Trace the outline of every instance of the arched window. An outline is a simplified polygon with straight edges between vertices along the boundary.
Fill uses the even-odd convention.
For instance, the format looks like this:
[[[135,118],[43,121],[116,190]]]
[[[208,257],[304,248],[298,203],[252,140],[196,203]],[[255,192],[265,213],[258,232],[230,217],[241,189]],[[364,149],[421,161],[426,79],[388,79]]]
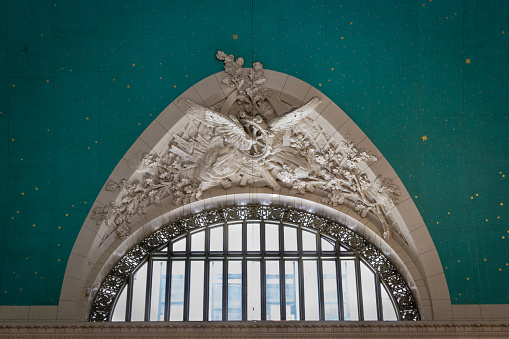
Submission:
[[[243,206],[203,212],[164,227],[144,240],[123,257],[104,281],[97,295],[90,317],[92,321],[212,321],[296,320],[418,320],[419,316],[412,294],[406,283],[386,257],[371,244],[345,227],[309,213],[281,207],[257,206]]]

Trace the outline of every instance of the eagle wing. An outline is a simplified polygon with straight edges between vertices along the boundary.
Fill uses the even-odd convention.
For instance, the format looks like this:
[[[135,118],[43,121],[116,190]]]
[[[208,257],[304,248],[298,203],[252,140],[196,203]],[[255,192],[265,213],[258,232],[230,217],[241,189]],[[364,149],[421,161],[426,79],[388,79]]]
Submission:
[[[321,103],[321,99],[314,97],[306,104],[301,107],[296,109],[281,116],[272,119],[268,123],[270,130],[276,134],[280,132],[284,132],[287,130],[292,128],[301,122],[305,118]]]
[[[240,150],[249,150],[255,142],[253,138],[245,132],[244,128],[236,118],[232,116],[228,117],[214,111],[206,107],[200,105],[188,99],[179,99],[177,103],[183,110],[186,113],[192,117],[208,126],[216,129],[216,131],[222,135],[226,142]]]

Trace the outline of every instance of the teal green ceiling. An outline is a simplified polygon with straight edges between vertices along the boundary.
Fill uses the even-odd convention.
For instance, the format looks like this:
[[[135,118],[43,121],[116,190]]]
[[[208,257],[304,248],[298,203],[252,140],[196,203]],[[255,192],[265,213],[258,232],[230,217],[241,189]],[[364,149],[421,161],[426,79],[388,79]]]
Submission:
[[[453,304],[488,303],[509,303],[509,139],[509,32],[509,1],[503,0],[300,1],[222,0],[184,1],[142,0],[93,1],[63,0],[0,0],[0,305],[57,305],[68,256],[93,201],[118,161],[147,126],[171,102],[193,84],[223,68],[214,56],[218,49],[245,57],[247,65],[260,60],[266,68],[288,73],[315,86],[333,100],[358,124],[393,166],[413,198],[428,227],[443,264]]]

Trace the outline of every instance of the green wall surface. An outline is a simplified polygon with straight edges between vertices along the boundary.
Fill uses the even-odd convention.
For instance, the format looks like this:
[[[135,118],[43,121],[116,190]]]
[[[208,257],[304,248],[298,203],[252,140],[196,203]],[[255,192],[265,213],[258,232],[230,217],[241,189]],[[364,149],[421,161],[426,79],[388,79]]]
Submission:
[[[80,229],[98,193],[119,160],[148,125],[171,102],[193,84],[222,69],[222,62],[215,60],[217,49],[244,57],[248,66],[254,61],[262,62],[265,68],[287,73],[313,85],[329,97],[353,119],[384,155],[400,177],[422,215],[440,255],[453,304],[509,303],[509,99],[509,0],[399,0],[299,1],[225,0],[221,1],[105,0],[0,0],[0,305],[57,305],[67,260]]]

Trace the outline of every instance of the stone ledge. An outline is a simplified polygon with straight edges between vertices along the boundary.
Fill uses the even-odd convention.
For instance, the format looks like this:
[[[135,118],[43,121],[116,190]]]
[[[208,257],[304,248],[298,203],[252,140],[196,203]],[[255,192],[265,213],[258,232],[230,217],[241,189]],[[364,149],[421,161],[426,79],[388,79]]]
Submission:
[[[466,338],[509,338],[509,322],[427,322],[420,322],[215,322],[166,323],[144,322],[118,323],[80,323],[76,322],[62,323],[32,323],[0,325],[0,338],[149,338],[320,338]]]

